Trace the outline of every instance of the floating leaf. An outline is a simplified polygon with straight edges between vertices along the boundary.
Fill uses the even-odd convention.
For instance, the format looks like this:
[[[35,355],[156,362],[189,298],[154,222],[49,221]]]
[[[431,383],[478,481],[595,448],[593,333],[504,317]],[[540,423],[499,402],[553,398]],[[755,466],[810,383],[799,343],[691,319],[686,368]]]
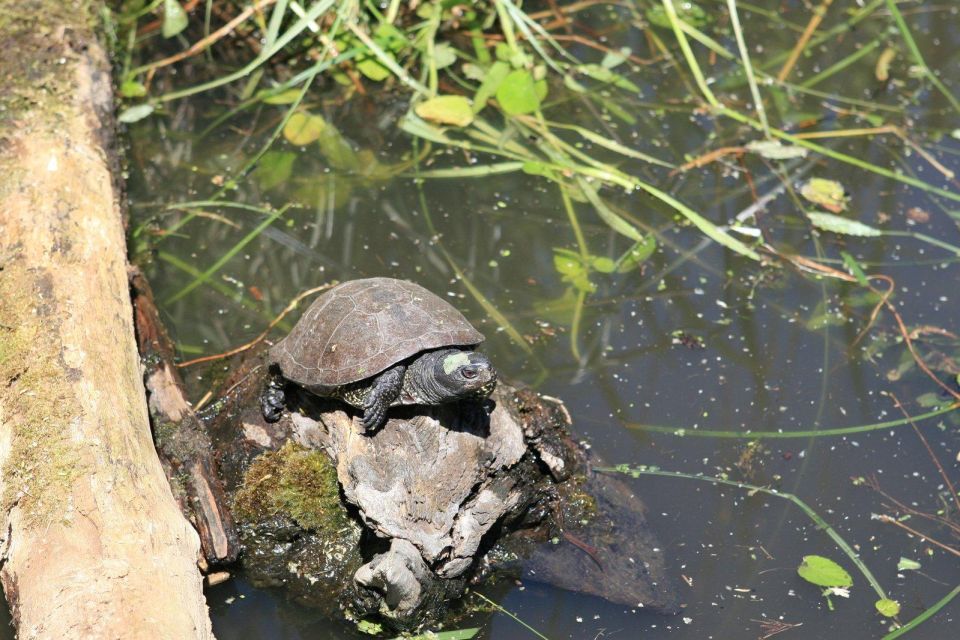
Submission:
[[[119,90],[121,96],[128,98],[142,97],[146,95],[147,90],[144,84],[134,80],[126,80],[120,85]]]
[[[528,70],[519,69],[510,72],[506,75],[496,91],[496,98],[502,109],[509,115],[516,115],[532,113],[540,108],[541,100],[532,74]]]
[[[918,570],[921,568],[921,563],[914,560],[901,557],[898,563],[897,567],[897,571]]]
[[[186,28],[188,24],[188,16],[177,0],[164,0],[164,5],[162,29],[162,34],[164,38],[170,38],[178,34]]]
[[[924,408],[931,408],[938,407],[942,404],[946,404],[950,401],[940,397],[936,392],[929,392],[920,395],[915,399],[918,405]],[[902,558],[900,562],[904,562]],[[900,568],[898,564],[898,569]]]
[[[822,178],[812,178],[800,186],[800,191],[801,195],[808,200],[823,207],[831,212],[836,213],[846,209],[847,200],[844,188],[842,184],[836,181]]]
[[[150,103],[141,104],[129,107],[119,114],[118,119],[119,122],[128,124],[136,122],[152,114],[156,107]]]
[[[510,72],[510,67],[507,62],[497,61],[487,70],[481,84],[474,97],[473,106],[474,112],[477,113],[485,107],[488,100],[496,94],[501,84]]]
[[[291,115],[283,129],[283,136],[292,144],[300,146],[306,145],[319,139],[326,125],[325,121],[322,117],[307,112],[299,111]]]
[[[849,220],[845,218],[831,214],[819,212],[810,212],[807,215],[813,225],[822,230],[839,234],[863,237],[876,237],[882,235],[882,231],[855,220]]]
[[[875,602],[875,609],[882,615],[889,618],[896,617],[900,611],[900,603],[897,601],[889,599],[882,599]]]
[[[799,576],[813,584],[824,587],[838,587],[845,588],[853,585],[853,578],[840,565],[828,558],[816,555],[803,556],[802,564],[797,569]]]
[[[269,151],[263,155],[258,165],[256,174],[259,179],[261,189],[268,190],[280,184],[288,181],[291,176],[294,162],[298,154],[291,151]]]
[[[444,95],[429,99],[416,105],[415,114],[428,121],[460,127],[464,127],[470,124],[474,117],[474,112],[470,102],[467,98],[457,95]]]
[[[704,10],[693,2],[684,2],[676,4],[676,12],[679,19],[693,26],[699,28],[707,25],[710,21],[710,15]],[[653,25],[664,28],[671,28],[671,24],[666,11],[660,3],[646,11],[646,19]]]
[[[601,61],[601,66],[605,68],[610,69],[620,65],[628,59],[632,52],[629,47],[623,47],[618,50],[609,50]]]
[[[747,150],[768,159],[782,160],[807,157],[808,151],[805,147],[784,145],[780,141],[772,140],[759,140],[750,142],[746,146]]]

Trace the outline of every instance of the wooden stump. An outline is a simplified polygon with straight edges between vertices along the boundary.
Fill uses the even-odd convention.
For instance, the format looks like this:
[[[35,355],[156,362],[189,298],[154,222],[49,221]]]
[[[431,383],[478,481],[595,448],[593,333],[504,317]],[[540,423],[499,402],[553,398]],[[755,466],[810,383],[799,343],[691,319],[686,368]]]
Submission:
[[[594,476],[584,451],[568,437],[569,415],[560,402],[501,383],[494,395],[495,406],[489,416],[463,405],[393,408],[385,425],[373,433],[364,433],[355,410],[289,386],[286,392],[290,412],[274,425],[263,421],[257,400],[267,381],[267,367],[259,360],[251,360],[225,385],[231,389],[210,420],[214,444],[226,470],[228,490],[234,495],[249,575],[262,584],[285,585],[298,600],[332,610],[343,606],[352,617],[376,615],[399,628],[412,628],[424,622],[441,620],[450,613],[450,601],[462,595],[467,586],[498,571],[665,613],[677,612],[676,597],[665,569],[662,549],[645,523],[643,505],[619,479]],[[291,456],[321,456],[336,481],[332,500],[342,499],[347,522],[322,530],[303,525],[310,511],[297,506],[289,491],[293,476],[286,461]],[[273,493],[286,496],[282,501],[267,497]]]

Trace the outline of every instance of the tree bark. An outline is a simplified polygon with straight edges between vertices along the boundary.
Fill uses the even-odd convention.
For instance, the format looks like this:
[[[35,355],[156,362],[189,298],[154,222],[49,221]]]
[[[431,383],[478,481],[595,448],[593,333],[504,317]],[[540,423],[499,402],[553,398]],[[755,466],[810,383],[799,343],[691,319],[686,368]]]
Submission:
[[[0,0],[0,33],[0,271],[0,565],[0,576],[20,638],[212,638],[198,570],[199,538],[178,509],[152,444],[128,292],[125,242],[112,146],[112,90],[107,60],[92,31],[99,3]]]

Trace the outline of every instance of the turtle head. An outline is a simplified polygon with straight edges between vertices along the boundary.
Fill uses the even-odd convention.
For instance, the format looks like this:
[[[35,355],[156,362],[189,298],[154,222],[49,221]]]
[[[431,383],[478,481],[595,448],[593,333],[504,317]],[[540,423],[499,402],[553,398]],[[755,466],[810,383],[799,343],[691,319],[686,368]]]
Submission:
[[[465,399],[486,399],[496,386],[497,372],[486,356],[475,351],[445,350],[432,353],[432,367],[422,373],[431,380],[421,380],[429,390],[430,404],[437,404]]]

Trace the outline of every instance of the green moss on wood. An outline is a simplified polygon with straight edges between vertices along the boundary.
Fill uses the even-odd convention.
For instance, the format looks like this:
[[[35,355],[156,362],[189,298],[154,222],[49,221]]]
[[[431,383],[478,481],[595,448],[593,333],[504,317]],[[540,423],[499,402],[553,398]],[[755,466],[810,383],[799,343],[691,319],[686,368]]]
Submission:
[[[2,497],[3,507],[8,510],[17,504],[29,523],[40,525],[53,521],[67,513],[67,500],[73,483],[82,471],[76,452],[77,444],[69,440],[70,424],[81,408],[70,381],[71,371],[62,361],[57,320],[46,314],[42,300],[49,304],[50,293],[44,274],[24,269],[14,261],[0,265],[0,354],[0,403],[3,407],[6,421],[12,435],[10,452],[2,470],[4,491]]]
[[[93,40],[98,10],[103,5],[93,0],[0,0],[0,50],[16,54],[0,56],[0,85],[4,86],[0,94],[0,136],[10,129],[21,128],[23,116],[32,111],[43,111],[57,116],[66,107],[71,106],[76,87],[72,61],[79,55],[70,48],[71,43]]]
[[[323,451],[309,450],[288,441],[280,450],[263,454],[252,463],[246,472],[243,484],[234,497],[234,513],[241,522],[255,523],[264,521],[277,515],[289,517],[303,528],[331,532],[338,531],[347,525],[347,518],[340,500],[339,485],[333,464]]]

